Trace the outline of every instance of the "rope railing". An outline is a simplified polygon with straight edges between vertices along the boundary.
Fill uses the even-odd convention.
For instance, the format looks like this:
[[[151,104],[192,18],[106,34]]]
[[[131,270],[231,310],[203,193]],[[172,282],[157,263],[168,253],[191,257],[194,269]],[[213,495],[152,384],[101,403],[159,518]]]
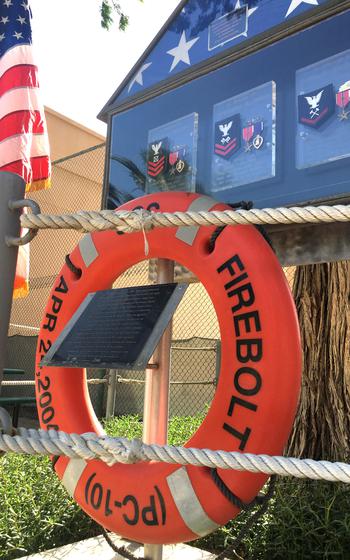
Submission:
[[[149,445],[135,439],[131,441],[124,438],[115,438],[89,433],[80,435],[51,430],[39,430],[20,428],[17,435],[11,436],[4,434],[0,434],[0,450],[4,453],[12,452],[21,454],[66,456],[72,458],[79,458],[87,460],[100,459],[109,465],[118,463],[131,464],[141,461],[145,462],[154,461],[172,464],[201,466],[213,468],[238,470],[270,475],[291,476],[316,480],[324,480],[336,482],[350,483],[350,465],[338,462],[319,461],[277,456],[246,454],[237,452],[217,451],[171,446]]]
[[[344,222],[350,221],[350,205],[336,205],[334,206],[302,207],[253,209],[249,210],[240,209],[236,210],[164,213],[160,212],[150,212],[145,210],[121,211],[103,210],[99,212],[95,211],[82,211],[72,214],[51,215],[39,214],[21,214],[21,227],[29,229],[71,229],[83,232],[117,230],[126,233],[143,230],[147,231],[154,228],[167,227],[213,226],[240,225],[314,224],[321,223]]]
[[[2,381],[0,386],[4,387],[9,386],[7,387],[16,386],[35,386],[35,380],[12,380],[8,381]],[[95,385],[104,384],[108,384],[108,379],[104,378],[105,379],[100,379],[96,378],[98,379],[89,379],[87,380],[87,384]]]
[[[180,386],[207,385],[216,385],[216,381],[214,380],[200,380],[196,381],[169,381],[170,385]],[[146,383],[146,379],[124,378],[120,376],[117,376],[116,379],[117,383],[124,384],[136,384],[143,385]]]
[[[23,454],[64,456],[88,460],[99,459],[110,465],[121,463],[131,464],[141,461],[159,461],[172,464],[200,466],[285,476],[350,483],[350,465],[343,463],[263,455],[246,454],[235,452],[217,451],[170,446],[148,445],[138,440],[130,441],[124,438],[113,438],[92,433],[80,435],[51,430],[47,431],[19,428],[17,435],[0,434],[0,451],[4,453],[11,452]],[[21,219],[21,226],[28,229],[72,229],[82,232],[116,230],[126,233],[137,231],[146,231],[160,227],[221,226],[230,225],[250,225],[309,224],[343,222],[350,222],[350,205],[278,208],[243,210],[244,209],[206,212],[177,212],[173,213],[149,212],[145,210],[129,211],[81,211],[75,214],[53,215],[35,214],[22,214]]]

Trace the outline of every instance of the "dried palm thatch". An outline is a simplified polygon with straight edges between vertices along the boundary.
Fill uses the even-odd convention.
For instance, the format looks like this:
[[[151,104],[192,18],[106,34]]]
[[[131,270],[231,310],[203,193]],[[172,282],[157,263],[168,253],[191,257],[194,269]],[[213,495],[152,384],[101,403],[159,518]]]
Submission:
[[[288,455],[337,461],[350,459],[350,262],[338,262],[297,267],[295,274],[293,290],[300,324],[303,353],[303,375],[302,388],[298,412],[288,448]]]

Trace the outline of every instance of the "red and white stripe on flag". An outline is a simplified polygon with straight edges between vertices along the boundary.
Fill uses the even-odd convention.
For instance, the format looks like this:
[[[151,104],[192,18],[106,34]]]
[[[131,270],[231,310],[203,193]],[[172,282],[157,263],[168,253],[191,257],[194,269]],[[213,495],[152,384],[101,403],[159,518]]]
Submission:
[[[49,145],[44,110],[39,97],[38,69],[34,62],[32,47],[31,20],[31,11],[27,0],[1,0],[0,7],[0,171],[12,172],[21,176],[26,183],[26,192],[42,189],[49,188],[51,171]],[[28,292],[29,247],[20,248],[19,253],[15,284],[14,297],[25,296]]]

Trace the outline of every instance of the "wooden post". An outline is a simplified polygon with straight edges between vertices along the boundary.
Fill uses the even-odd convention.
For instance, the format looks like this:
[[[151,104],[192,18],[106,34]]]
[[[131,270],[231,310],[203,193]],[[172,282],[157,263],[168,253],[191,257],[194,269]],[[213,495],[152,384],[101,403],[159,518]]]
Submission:
[[[162,445],[167,444],[168,428],[169,406],[170,368],[170,353],[172,334],[172,320],[160,340],[158,345],[151,359],[151,363],[158,363],[158,369],[146,369],[146,376],[143,423],[143,442],[150,444],[158,444]],[[158,284],[173,283],[174,275],[174,262],[159,258],[157,268],[157,276]],[[145,556],[151,560],[162,560],[162,556],[163,546],[145,544],[144,550]]]

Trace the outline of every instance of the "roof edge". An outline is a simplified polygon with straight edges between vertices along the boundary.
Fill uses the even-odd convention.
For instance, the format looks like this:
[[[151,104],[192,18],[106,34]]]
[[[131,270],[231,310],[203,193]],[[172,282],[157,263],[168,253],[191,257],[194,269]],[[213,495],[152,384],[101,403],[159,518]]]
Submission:
[[[187,4],[188,0],[181,0],[177,7],[169,17],[148,46],[144,52],[135,64],[121,83],[117,89],[109,99],[98,114],[97,113],[97,118],[103,122],[108,123],[107,114],[112,106],[113,106],[116,99],[135,74],[137,70],[143,63],[152,51],[155,46],[165,33],[172,22],[180,13],[185,5]]]
[[[94,136],[99,139],[99,140],[104,141],[106,140],[106,136],[99,133],[93,130],[63,114],[45,105],[44,108],[45,113],[48,113],[58,118],[63,121],[76,127],[85,132]]]

